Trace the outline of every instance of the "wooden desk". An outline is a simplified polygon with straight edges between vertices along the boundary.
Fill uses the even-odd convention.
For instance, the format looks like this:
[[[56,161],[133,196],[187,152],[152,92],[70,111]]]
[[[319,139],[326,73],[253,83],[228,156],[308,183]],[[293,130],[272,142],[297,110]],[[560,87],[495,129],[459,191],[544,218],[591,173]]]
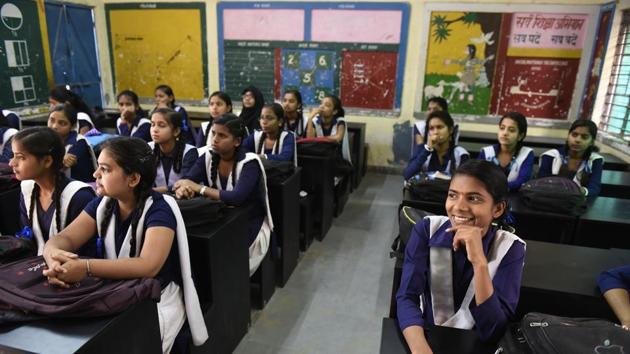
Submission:
[[[313,219],[314,232],[317,239],[322,241],[332,225],[334,206],[334,157],[304,155],[298,154],[298,165],[302,167],[301,182],[301,189],[306,191],[312,198],[312,203],[311,208]]]
[[[491,354],[495,352],[496,348],[496,344],[492,343],[484,343],[479,340],[476,333],[471,330],[464,330],[447,327],[433,326],[426,332],[427,340],[434,354]],[[383,318],[382,323],[382,330],[380,354],[399,354],[410,353],[409,349],[403,336],[398,326],[397,320],[390,318]]]
[[[19,325],[0,325],[0,353],[5,353],[4,348],[9,352],[62,353],[161,353],[161,340],[156,303],[147,299],[124,312],[115,316],[109,317],[82,319],[55,319],[41,320]]]
[[[630,199],[622,199],[599,196],[589,202],[588,210],[580,217],[573,242],[573,244],[590,247],[613,248],[619,248],[630,249]]]
[[[269,199],[271,211],[274,223],[274,229],[281,252],[278,267],[278,273],[277,281],[280,287],[285,285],[297,264],[299,253],[300,211],[299,200],[301,170],[298,166],[294,173],[288,178],[280,184],[269,184]]]
[[[605,170],[602,172],[601,189],[599,196],[617,198],[626,199],[630,199],[630,172],[623,171]]]
[[[232,353],[246,333],[250,322],[250,295],[248,242],[248,208],[227,208],[225,217],[219,221],[208,226],[188,230],[189,246],[191,258],[192,270],[210,338],[202,347],[192,347],[192,353]]]
[[[615,320],[614,315],[599,292],[597,285],[597,278],[602,271],[625,264],[623,259],[610,250],[549,243],[534,241],[527,241],[525,265],[521,285],[521,291],[517,314],[519,319],[528,312],[542,312],[561,316],[578,317],[597,317]]]
[[[628,163],[614,155],[605,153],[600,153],[604,158],[604,163],[603,168],[604,170],[621,171],[628,171]]]

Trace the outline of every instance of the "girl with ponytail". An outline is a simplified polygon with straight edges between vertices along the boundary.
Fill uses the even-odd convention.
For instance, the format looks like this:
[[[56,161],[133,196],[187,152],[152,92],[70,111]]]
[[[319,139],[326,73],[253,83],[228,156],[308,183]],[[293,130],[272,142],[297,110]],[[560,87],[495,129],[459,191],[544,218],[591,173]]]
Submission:
[[[594,145],[598,130],[596,124],[589,120],[576,120],[570,127],[568,136],[564,147],[549,150],[542,154],[539,161],[540,167],[538,177],[544,177],[552,175],[558,175],[571,179],[581,188],[582,194],[591,197],[596,197],[599,193],[601,189],[601,178],[603,170],[604,157],[597,153],[600,150]]]
[[[149,142],[149,146],[152,150],[155,157],[156,167],[156,177],[154,186],[154,190],[161,193],[165,193],[172,190],[174,183],[187,173],[198,157],[197,150],[194,146],[185,143],[180,126],[183,117],[180,113],[168,108],[156,108],[151,115],[151,136],[153,141]]]
[[[269,249],[271,233],[273,229],[273,224],[269,207],[266,184],[266,176],[259,156],[253,153],[248,153],[241,147],[246,131],[243,121],[233,114],[227,112],[214,122],[212,129],[212,149],[200,156],[188,175],[176,182],[174,189],[178,198],[190,198],[196,195],[222,201],[231,206],[249,206],[249,239],[250,275],[253,274]]]
[[[153,191],[155,176],[155,158],[153,152],[142,139],[123,137],[105,141],[99,157],[99,167],[94,174],[98,197],[88,204],[83,212],[57,236],[45,244],[44,255],[48,268],[44,273],[52,284],[65,288],[90,276],[113,279],[128,279],[154,276],[160,283],[162,290],[161,300],[158,305],[158,312],[163,352],[169,352],[178,333],[188,317],[194,344],[201,345],[208,337],[191,274],[186,229],[174,198]],[[78,258],[74,251],[96,235],[97,258],[92,259]]]
[[[397,294],[398,319],[401,330],[412,352],[430,353],[431,349],[426,341],[424,327],[435,325],[446,326],[463,329],[474,329],[482,341],[493,340],[501,337],[509,321],[513,319],[518,302],[525,255],[525,242],[513,234],[514,229],[506,226],[504,219],[508,213],[508,182],[501,168],[486,160],[469,160],[461,165],[455,172],[451,180],[445,208],[448,216],[428,216],[414,226],[406,248],[401,281]]]
[[[456,145],[456,128],[453,120],[449,113],[445,111],[433,111],[428,116],[426,123],[424,135],[426,142],[417,149],[415,154],[409,162],[403,173],[405,179],[408,179],[421,172],[430,173],[434,173],[439,172],[447,176],[452,176],[455,170],[464,162],[469,158],[469,154],[463,147]]]
[[[170,86],[162,84],[156,87],[155,92],[155,105],[154,111],[159,108],[170,108],[181,115],[181,136],[185,143],[193,145],[195,144],[195,131],[188,117],[187,111],[180,105],[176,103],[175,96],[173,90]]]
[[[255,153],[264,159],[279,161],[291,161],[297,166],[296,142],[294,133],[290,131],[286,131],[282,129],[284,122],[284,111],[281,105],[277,103],[272,103],[264,105],[260,117],[260,122],[261,130],[257,130],[246,138],[243,144],[245,149],[249,152]]]
[[[209,101],[209,107],[210,119],[206,122],[202,122],[199,131],[196,141],[197,141],[197,147],[200,148],[200,154],[208,149],[212,143],[211,138],[211,129],[214,121],[224,114],[232,112],[232,101],[229,95],[221,91],[216,91],[211,94]]]
[[[20,221],[24,234],[31,234],[37,243],[38,255],[42,254],[45,242],[50,239],[79,216],[84,207],[94,198],[94,193],[91,187],[83,182],[71,180],[62,171],[65,151],[62,141],[58,134],[50,128],[42,127],[36,127],[23,130],[14,135],[11,142],[14,155],[9,164],[13,169],[17,179],[21,181],[20,207]],[[92,255],[94,251],[93,242],[83,248],[79,253],[87,255]]]
[[[303,113],[303,102],[301,93],[298,90],[290,89],[285,91],[283,98],[283,107],[285,114],[285,119],[284,130],[291,131],[299,138],[306,136],[306,130],[307,122],[304,118]]]

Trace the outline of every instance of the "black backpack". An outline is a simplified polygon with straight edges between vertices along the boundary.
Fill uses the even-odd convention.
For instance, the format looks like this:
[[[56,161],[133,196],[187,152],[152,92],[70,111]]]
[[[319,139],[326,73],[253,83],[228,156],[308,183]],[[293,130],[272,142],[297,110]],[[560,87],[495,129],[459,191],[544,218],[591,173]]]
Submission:
[[[37,249],[35,242],[33,239],[26,238],[9,235],[0,236],[0,265],[9,263],[24,258],[36,255]]]
[[[426,174],[422,172],[412,177],[406,182],[406,187],[417,199],[425,201],[434,202],[445,203],[450,185],[450,180],[430,177]]]
[[[47,266],[42,256],[35,256],[1,266],[0,268],[0,318],[4,320],[19,320],[15,315],[16,311],[29,315],[53,317],[94,317],[119,313],[147,298],[158,300],[160,296],[160,284],[156,279],[148,278],[125,280],[110,280],[93,277],[86,277],[81,282],[73,284],[68,288],[63,288],[51,285],[42,273]]]
[[[295,167],[293,161],[278,161],[265,159],[261,159],[265,172],[268,185],[273,184],[279,184],[283,182],[288,178],[294,173]]]
[[[190,199],[175,199],[178,205],[187,228],[191,228],[203,226],[214,223],[223,218],[223,214],[225,206],[224,202],[200,196],[197,196]]]
[[[500,341],[496,353],[511,354],[538,354],[591,353],[595,354],[614,353],[630,353],[630,332],[618,325],[602,319],[586,318],[568,318],[539,313],[527,313],[520,323],[508,326],[506,333]]]
[[[586,197],[582,194],[579,186],[573,181],[567,178],[556,176],[549,176],[528,181],[521,186],[520,191],[521,198],[524,204],[532,209],[576,216],[580,215],[586,211]]]
[[[434,214],[407,206],[403,206],[399,211],[399,234],[394,240],[391,246],[390,258],[396,258],[400,260],[404,260],[404,254],[406,245],[408,242],[412,231],[417,222],[421,222],[423,218]]]

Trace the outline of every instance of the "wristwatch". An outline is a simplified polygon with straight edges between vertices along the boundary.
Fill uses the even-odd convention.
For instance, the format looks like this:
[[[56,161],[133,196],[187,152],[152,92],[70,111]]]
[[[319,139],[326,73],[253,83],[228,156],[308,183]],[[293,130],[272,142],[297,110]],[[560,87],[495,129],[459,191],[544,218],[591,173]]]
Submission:
[[[205,196],[205,192],[207,188],[207,186],[202,186],[202,187],[199,192],[200,196],[204,197]]]

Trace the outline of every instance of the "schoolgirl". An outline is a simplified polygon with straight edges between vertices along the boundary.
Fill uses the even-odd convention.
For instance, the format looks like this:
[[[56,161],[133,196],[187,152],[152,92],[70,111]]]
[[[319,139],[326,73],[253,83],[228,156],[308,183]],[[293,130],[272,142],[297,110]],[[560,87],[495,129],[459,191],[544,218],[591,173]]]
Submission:
[[[0,108],[0,117],[4,117],[5,118],[8,125],[8,127],[10,127],[17,130],[21,130],[22,128],[22,123],[21,119],[17,113],[13,111],[5,109]]]
[[[49,128],[53,129],[61,138],[64,143],[66,153],[63,159],[63,167],[67,176],[80,181],[86,182],[90,182],[94,181],[93,174],[96,168],[96,158],[92,149],[85,138],[76,131],[77,121],[77,110],[69,103],[57,105],[52,111],[49,116],[47,124]]]
[[[248,135],[252,133],[257,129],[260,129],[259,119],[263,105],[264,107],[265,101],[262,92],[257,88],[253,86],[249,86],[242,91],[242,110],[240,113],[239,117],[243,122],[247,130]]]
[[[192,280],[186,230],[179,208],[172,197],[152,191],[155,175],[154,154],[144,141],[137,138],[121,137],[105,141],[99,159],[99,167],[95,173],[98,197],[88,204],[83,212],[58,235],[47,242],[43,254],[48,267],[44,274],[52,284],[67,287],[89,276],[114,279],[128,279],[154,276],[160,283],[162,290],[161,299],[157,306],[163,353],[169,352],[178,333],[188,318],[194,345],[202,345],[208,337],[195,287]],[[99,259],[80,259],[72,252],[97,234],[97,248]]]
[[[94,192],[90,186],[83,182],[71,180],[62,172],[65,150],[60,135],[48,127],[36,127],[26,129],[14,135],[12,141],[14,156],[10,162],[17,179],[21,181],[20,185],[21,189],[19,206],[20,212],[20,222],[26,233],[32,235],[37,245],[38,255],[42,254],[45,242],[61,231],[65,226],[71,223],[94,197]],[[86,255],[94,255],[94,241],[81,249],[80,253]]]
[[[435,111],[444,111],[448,112],[448,104],[446,100],[442,97],[435,96],[428,99],[427,108],[427,114],[430,114]],[[426,128],[426,120],[420,120],[414,124],[414,138],[416,147],[420,147],[425,142],[423,133],[424,135]]]
[[[455,144],[455,133],[454,122],[449,113],[444,111],[433,111],[427,118],[424,136],[427,137],[426,143],[421,146],[409,162],[403,173],[406,180],[421,172],[440,172],[445,175],[452,176],[453,172],[465,161],[469,158],[468,152],[462,147]]]
[[[503,169],[508,179],[508,186],[511,191],[517,191],[521,185],[531,178],[534,161],[534,151],[530,148],[523,146],[523,142],[526,136],[527,130],[527,121],[524,115],[518,112],[509,112],[502,117],[499,123],[498,144],[487,146],[481,150],[478,159],[489,161],[494,163]]]
[[[141,138],[147,142],[151,142],[150,131],[150,120],[143,117],[143,111],[140,106],[138,97],[136,93],[130,90],[123,90],[117,97],[118,105],[121,116],[116,120],[117,133],[122,136],[129,136]]]
[[[577,120],[570,126],[568,137],[564,147],[547,151],[541,155],[539,163],[540,165],[538,177],[544,177],[552,175],[558,175],[571,179],[580,186],[583,194],[590,197],[594,197],[599,194],[601,187],[601,181],[604,159],[601,155],[597,154],[598,148],[594,145],[597,132],[597,126],[591,120]]]
[[[167,108],[156,108],[151,115],[151,136],[153,141],[148,144],[152,150],[155,157],[156,165],[156,176],[154,186],[154,190],[161,193],[165,193],[172,190],[174,183],[187,173],[198,158],[197,149],[192,145],[186,144],[181,137],[182,114],[171,109]]]
[[[81,97],[67,88],[66,86],[61,85],[55,87],[50,91],[48,100],[51,110],[60,104],[68,102],[78,111],[77,115],[78,125],[75,129],[82,135],[95,128],[93,121],[95,117],[93,111]]]
[[[200,156],[188,175],[176,182],[174,189],[178,198],[188,198],[198,195],[222,201],[231,206],[251,206],[249,210],[249,262],[250,276],[254,273],[262,261],[269,248],[273,223],[269,207],[266,184],[266,176],[260,158],[255,153],[247,153],[241,146],[245,133],[245,126],[239,118],[230,113],[226,113],[214,122],[212,129],[212,149]]]
[[[190,122],[186,110],[175,102],[175,98],[174,93],[171,87],[167,85],[159,85],[155,90],[155,102],[156,106],[153,110],[160,108],[169,108],[181,114],[182,118],[181,122],[181,136],[186,144],[195,145],[195,135],[194,128]]]
[[[209,106],[210,120],[206,122],[202,122],[198,133],[196,146],[200,148],[200,155],[208,149],[206,147],[211,146],[211,128],[214,120],[218,119],[222,115],[226,113],[232,113],[232,101],[229,95],[221,91],[216,91],[211,94],[209,101]]]
[[[243,145],[247,152],[251,152],[256,154],[265,159],[280,161],[292,161],[297,167],[297,157],[295,136],[293,132],[281,129],[284,124],[284,112],[282,106],[277,103],[273,103],[264,105],[261,113],[260,120],[261,130],[257,130],[246,138]]]
[[[331,140],[341,145],[342,158],[351,164],[351,159],[345,119],[344,120],[345,113],[340,100],[337,96],[328,94],[323,98],[319,107],[312,111],[309,119],[310,123],[307,127],[307,137],[327,137]]]
[[[399,324],[412,353],[431,353],[424,334],[426,326],[435,325],[474,330],[483,341],[500,337],[508,322],[514,315],[518,301],[525,254],[525,243],[514,234],[504,229],[503,219],[507,211],[508,186],[503,170],[491,163],[483,160],[470,160],[461,165],[453,176],[445,205],[447,216],[429,216],[415,224],[406,248],[401,281],[397,294],[397,312]]]
[[[11,125],[8,119],[3,112],[0,112],[0,162],[4,163],[8,163],[13,156],[12,148],[11,139],[18,131],[17,129],[11,127]]]
[[[297,138],[306,137],[307,121],[303,116],[303,103],[301,94],[298,90],[290,89],[285,92],[283,98],[283,107],[285,115],[284,129],[288,131],[292,131]]]

